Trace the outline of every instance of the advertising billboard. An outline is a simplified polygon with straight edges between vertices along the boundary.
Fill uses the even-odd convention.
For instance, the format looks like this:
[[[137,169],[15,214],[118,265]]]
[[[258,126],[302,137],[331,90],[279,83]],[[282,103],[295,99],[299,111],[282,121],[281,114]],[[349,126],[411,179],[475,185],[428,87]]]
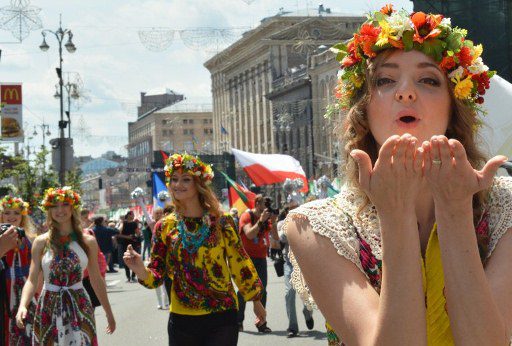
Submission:
[[[22,85],[19,83],[0,83],[0,97],[1,109],[0,113],[1,123],[1,135],[0,139],[3,141],[14,142],[23,142],[24,137],[22,115]]]

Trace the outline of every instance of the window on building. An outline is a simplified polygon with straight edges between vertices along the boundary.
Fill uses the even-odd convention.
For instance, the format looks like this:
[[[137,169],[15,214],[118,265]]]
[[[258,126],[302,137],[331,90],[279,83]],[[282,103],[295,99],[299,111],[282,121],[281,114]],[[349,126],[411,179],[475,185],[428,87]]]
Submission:
[[[184,129],[183,131],[183,135],[188,135],[189,134],[189,130],[188,129]]]
[[[168,135],[174,135],[174,130],[168,130]]]
[[[203,124],[208,124],[209,119],[203,119]]]
[[[188,119],[183,119],[183,124],[188,124]]]
[[[204,130],[204,134],[213,134],[213,129],[209,128],[205,128]]]
[[[189,119],[188,122],[189,124],[193,124],[194,122],[194,120],[193,119]]]
[[[193,135],[194,135],[194,129],[189,129],[188,132],[188,134]]]
[[[167,130],[162,130],[162,136],[167,136]]]

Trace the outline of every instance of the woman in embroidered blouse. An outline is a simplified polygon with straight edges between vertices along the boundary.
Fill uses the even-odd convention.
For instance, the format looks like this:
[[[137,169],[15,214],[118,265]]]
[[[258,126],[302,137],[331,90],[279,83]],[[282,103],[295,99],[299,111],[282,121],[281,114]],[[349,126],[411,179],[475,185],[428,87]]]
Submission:
[[[496,171],[506,158],[498,155],[487,162],[475,143],[479,121],[477,111],[493,74],[481,61],[482,46],[465,39],[466,30],[451,27],[450,20],[439,15],[397,12],[389,5],[373,14],[347,46],[336,44],[343,69],[337,89],[338,107],[350,108],[344,120],[342,137],[347,155],[345,168],[346,184],[338,196],[304,205],[291,212],[285,224],[290,245],[303,276],[297,271],[291,279],[305,298],[310,292],[332,328],[328,336],[330,344],[363,345],[509,345],[512,328],[512,279],[510,265],[512,258],[512,182],[510,178],[494,178]]]
[[[0,223],[11,225],[4,234],[0,237],[0,267],[4,266],[3,270],[0,270],[0,286],[0,294],[2,302],[0,302],[0,312],[4,324],[0,325],[1,335],[4,339],[0,344],[11,345],[29,345],[31,340],[30,327],[28,333],[24,330],[17,327],[15,317],[20,303],[23,286],[26,280],[27,280],[31,257],[31,242],[35,237],[34,228],[29,215],[29,204],[20,198],[8,195],[0,200]],[[27,324],[32,325],[35,309],[35,302],[33,299],[29,305],[30,312],[27,319]],[[15,227],[21,227],[25,232],[25,237],[19,237]]]
[[[23,289],[20,305],[16,317],[17,326],[23,329],[26,325],[27,307],[34,295],[39,276],[42,272],[44,282],[42,291],[37,304],[34,323],[32,345],[97,345],[97,339],[93,307],[82,283],[84,269],[88,270],[91,284],[106,314],[108,325],[105,332],[112,333],[115,329],[115,322],[107,295],[105,283],[100,274],[98,263],[98,247],[95,237],[82,233],[79,210],[80,206],[80,195],[68,187],[46,189],[40,209],[45,210],[49,231],[35,238],[32,249],[32,258],[28,280]]]
[[[155,230],[150,263],[146,269],[139,255],[130,246],[124,255],[125,263],[135,272],[141,284],[148,288],[155,288],[162,284],[166,276],[172,280],[170,313],[168,328],[170,345],[236,345],[238,340],[237,311],[238,304],[232,281],[233,280],[246,301],[253,301],[256,317],[261,323],[265,322],[266,312],[260,301],[263,287],[256,271],[242,245],[231,216],[220,211],[220,204],[209,186],[213,177],[211,166],[204,164],[199,158],[186,154],[174,154],[168,160],[165,168],[166,180],[174,204],[176,208],[174,212],[166,216]]]

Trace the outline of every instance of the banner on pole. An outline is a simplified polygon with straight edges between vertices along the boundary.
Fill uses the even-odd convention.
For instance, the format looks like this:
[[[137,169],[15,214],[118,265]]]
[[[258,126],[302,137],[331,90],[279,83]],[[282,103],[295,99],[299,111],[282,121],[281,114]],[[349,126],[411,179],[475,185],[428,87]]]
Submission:
[[[22,105],[22,85],[19,83],[0,83],[0,99],[1,107],[0,111],[1,123],[1,135],[0,139],[3,141],[14,142],[23,142],[24,138],[23,130]]]

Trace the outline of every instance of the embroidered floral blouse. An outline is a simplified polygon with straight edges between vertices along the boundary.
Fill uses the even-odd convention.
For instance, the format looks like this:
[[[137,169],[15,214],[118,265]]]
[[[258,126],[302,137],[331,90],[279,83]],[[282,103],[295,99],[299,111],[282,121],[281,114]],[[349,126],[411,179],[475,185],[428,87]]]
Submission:
[[[253,264],[244,249],[239,236],[236,231],[232,217],[226,214],[221,217],[217,222],[213,221],[210,230],[210,235],[198,249],[196,253],[189,253],[183,246],[178,226],[177,214],[172,213],[163,220],[160,228],[155,229],[150,262],[147,268],[149,276],[145,281],[138,281],[147,288],[156,288],[162,284],[166,275],[172,280],[170,312],[187,315],[201,315],[239,308],[233,284],[234,282],[246,301],[259,300],[263,291],[263,287]],[[202,224],[201,218],[183,218],[188,230],[198,230]]]

